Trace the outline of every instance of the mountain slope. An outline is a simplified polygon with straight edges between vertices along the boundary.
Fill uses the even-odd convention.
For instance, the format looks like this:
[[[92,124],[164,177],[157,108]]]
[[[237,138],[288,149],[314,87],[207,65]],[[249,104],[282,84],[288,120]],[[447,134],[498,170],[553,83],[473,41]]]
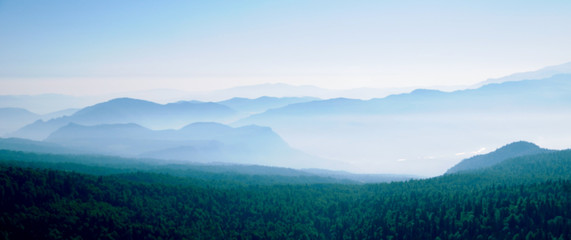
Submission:
[[[562,74],[571,74],[571,62],[553,66],[545,67],[535,71],[524,72],[512,74],[504,77],[498,78],[489,79],[474,86],[479,87],[489,84],[494,83],[499,83],[513,81],[517,81],[535,79],[542,79],[551,77],[555,75]]]
[[[519,141],[504,146],[490,153],[482,155],[478,155],[467,159],[465,159],[448,170],[446,173],[447,174],[455,173],[463,171],[481,169],[489,167],[495,165],[504,161],[505,160],[517,157],[542,153],[550,152],[552,150],[543,149],[532,143],[527,142],[523,141]]]
[[[178,102],[161,105],[156,103],[142,100],[127,98],[119,98],[85,108],[72,115],[72,121],[79,124],[83,124],[92,125],[110,123],[136,123],[151,128],[178,128],[193,122],[222,120],[235,114],[235,111],[225,106],[215,103],[193,102]]]
[[[443,184],[449,187],[464,189],[474,187],[485,187],[503,185],[511,186],[522,184],[535,184],[548,181],[553,182],[563,180],[571,181],[571,150],[560,150],[516,157],[507,159],[495,165],[486,168],[474,169],[464,171],[460,171],[454,174],[448,174],[427,180],[433,184]]]
[[[15,130],[35,121],[40,118],[40,115],[31,112],[25,109],[19,108],[0,108],[0,136],[1,136],[7,133]]]
[[[24,139],[12,138],[0,138],[0,150],[20,151],[27,152],[43,153],[56,154],[76,154],[81,153],[80,151],[63,147],[57,144]]]
[[[167,174],[177,177],[182,177],[200,181],[233,182],[246,185],[259,185],[310,183],[358,183],[345,178],[332,178],[318,174],[312,174],[301,170],[279,167],[272,167],[257,165],[223,164],[167,164],[159,163],[152,159],[137,159],[98,155],[76,154],[51,154],[5,150],[0,150],[0,167],[7,166],[60,170],[93,175],[107,175],[143,172],[147,174]]]
[[[172,162],[219,162],[290,167],[314,167],[324,164],[324,160],[308,155],[293,149],[268,127],[248,126],[234,128],[216,123],[194,123],[177,130],[151,130],[135,124],[111,124],[91,126],[86,126],[75,124],[69,124],[52,133],[45,141],[69,148],[91,153],[130,157],[154,158]]]
[[[40,119],[47,120],[54,118],[57,118],[75,113],[76,109],[67,109],[49,113],[41,115],[31,112],[26,109],[20,108],[13,108],[0,108],[0,137],[11,133],[27,125],[31,124]]]
[[[537,154],[520,156],[508,159],[488,169],[482,169],[488,174],[493,174],[497,176],[526,179],[530,181],[538,182],[552,180],[567,179],[567,180],[571,179],[571,150],[563,150],[559,151],[550,151]]]
[[[48,120],[62,117],[66,116],[70,116],[80,110],[81,109],[70,108],[68,109],[61,110],[54,112],[48,113],[41,116],[42,120]]]

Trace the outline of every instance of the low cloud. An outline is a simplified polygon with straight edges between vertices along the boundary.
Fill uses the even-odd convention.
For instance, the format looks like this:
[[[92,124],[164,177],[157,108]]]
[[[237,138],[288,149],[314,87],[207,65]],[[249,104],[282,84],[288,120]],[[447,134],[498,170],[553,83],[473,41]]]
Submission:
[[[479,154],[485,151],[487,149],[484,147],[480,149],[471,153],[475,154]]]

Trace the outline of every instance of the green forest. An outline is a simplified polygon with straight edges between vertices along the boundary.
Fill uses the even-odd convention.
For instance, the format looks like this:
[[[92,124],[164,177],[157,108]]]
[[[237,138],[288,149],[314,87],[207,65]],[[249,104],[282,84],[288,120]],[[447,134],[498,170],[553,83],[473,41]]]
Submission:
[[[268,175],[206,171],[199,169],[162,168],[150,167],[143,164],[94,166],[87,157],[84,164],[78,163],[84,157],[1,151],[0,159],[0,238],[5,239],[571,239],[571,151],[559,151],[509,159],[489,168],[461,172],[428,179],[388,183],[366,184],[303,175]]]

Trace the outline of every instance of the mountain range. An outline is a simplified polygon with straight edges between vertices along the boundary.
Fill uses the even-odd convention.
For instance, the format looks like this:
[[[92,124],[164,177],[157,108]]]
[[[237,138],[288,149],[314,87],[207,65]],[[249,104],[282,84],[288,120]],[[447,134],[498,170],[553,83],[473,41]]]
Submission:
[[[253,124],[269,126],[294,147],[313,155],[331,159],[337,159],[354,162],[357,158],[361,164],[356,168],[360,170],[375,168],[390,172],[404,173],[405,169],[417,173],[429,171],[434,175],[442,173],[453,163],[468,155],[476,154],[504,143],[522,139],[535,142],[554,148],[564,148],[571,139],[571,129],[566,127],[571,118],[571,75],[556,75],[549,78],[537,80],[525,80],[486,85],[477,89],[473,89],[445,92],[434,90],[416,90],[409,93],[368,100],[340,98],[294,104],[271,110],[242,119],[231,125],[238,126]]]
[[[53,132],[58,129],[70,123],[74,123],[86,125],[112,124],[123,123],[135,123],[149,128],[158,129],[179,128],[192,122],[209,121],[218,121],[222,122],[229,119],[237,113],[235,111],[223,105],[214,103],[190,102],[181,102],[166,104],[164,105],[142,100],[126,98],[119,98],[84,108],[76,112],[70,116],[66,116],[45,121],[39,120],[16,131],[8,136],[24,138],[36,140],[43,140]]]
[[[143,91],[136,91],[94,96],[76,96],[57,94],[25,95],[0,95],[0,108],[10,107],[15,108],[22,108],[35,113],[42,114],[73,108],[77,109],[113,99],[127,97],[162,103],[168,103],[192,99],[202,101],[223,101],[233,98],[244,98],[253,99],[263,97],[309,97],[325,99],[344,97],[342,98],[366,99],[381,98],[391,95],[409,92],[422,87],[391,88],[387,89],[373,88],[361,88],[341,90],[326,89],[310,85],[298,86],[280,83],[263,84],[235,87],[220,90],[187,92],[177,89],[155,89]],[[534,80],[547,78],[561,74],[571,74],[571,62],[547,67],[533,71],[518,73],[498,78],[489,79],[470,86],[431,86],[430,89],[439,89],[443,91],[452,91],[467,88],[478,88],[493,83],[499,83],[511,81]]]
[[[359,98],[365,99],[382,97],[397,93],[401,93],[412,90],[414,88],[395,88],[387,89],[363,88],[344,90],[339,90],[327,89],[309,85],[299,86],[281,83],[273,84],[262,84],[236,87],[211,91],[193,92],[188,92],[175,89],[158,89],[143,91],[124,92],[113,94],[90,96],[77,96],[58,94],[24,95],[0,95],[0,108],[6,107],[23,108],[35,113],[44,114],[72,108],[77,109],[118,98],[134,98],[164,104],[175,102],[193,100],[203,102],[215,102],[219,103],[224,102],[233,98],[240,99],[275,98],[279,99],[284,98],[291,100],[296,98],[325,99],[340,97]]]
[[[383,114],[420,113],[427,112],[431,113],[450,112],[499,111],[529,109],[531,107],[542,108],[546,105],[568,109],[571,102],[571,95],[568,90],[571,89],[571,74],[563,74],[540,80],[527,80],[486,85],[476,89],[459,90],[452,92],[443,92],[438,90],[418,89],[408,93],[392,95],[384,98],[377,98],[369,100],[338,98],[294,104],[278,109],[272,109],[267,112],[252,116],[242,121],[246,122],[252,120],[279,115],[293,116],[298,115],[327,115],[350,114],[362,114],[366,115]]]
[[[118,98],[66,113],[72,115],[46,120],[38,120],[15,131],[16,125],[4,124],[14,131],[5,136],[41,140],[48,139],[53,142],[63,130],[74,129],[81,132],[88,128],[117,127],[135,129],[139,132],[151,131],[154,139],[158,136],[155,132],[183,131],[186,127],[199,122],[218,122],[237,128],[253,125],[268,127],[292,148],[323,159],[335,159],[347,166],[349,171],[428,175],[438,175],[463,158],[484,153],[496,146],[521,139],[534,142],[553,149],[565,148],[571,139],[571,130],[566,127],[571,119],[571,74],[559,74],[542,79],[505,81],[498,83],[491,83],[478,88],[445,92],[437,90],[424,89],[367,100],[346,98],[322,99],[311,97],[286,97],[234,98],[218,102],[185,101],[163,104],[133,98]],[[191,147],[185,146],[172,146],[135,153],[140,157],[175,158],[182,155],[196,156],[205,151],[212,157],[214,150],[209,152],[203,149],[222,149],[217,142],[204,141]],[[10,121],[22,124],[42,116],[23,110],[18,110],[2,115],[2,119],[16,119]],[[278,84],[263,86],[270,89],[285,87]],[[112,151],[103,147],[99,151]]]
[[[212,121],[219,122],[229,122],[256,113],[263,112],[269,109],[282,107],[292,103],[306,102],[316,100],[316,98],[288,98],[263,97],[255,99],[234,98],[219,102],[184,101],[166,104],[160,104],[143,100],[127,98],[117,98],[80,109],[68,109],[44,115],[35,114],[24,109],[8,108],[0,108],[1,117],[0,122],[4,128],[0,135],[38,140],[44,139],[52,132],[69,123],[76,123],[86,125],[111,124],[118,123],[134,123],[155,129],[175,129],[194,122]]]

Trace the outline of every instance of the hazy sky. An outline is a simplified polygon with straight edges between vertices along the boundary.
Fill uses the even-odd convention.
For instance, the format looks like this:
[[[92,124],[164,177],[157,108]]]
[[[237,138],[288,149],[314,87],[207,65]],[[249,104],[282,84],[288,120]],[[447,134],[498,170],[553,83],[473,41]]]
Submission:
[[[70,93],[77,94],[129,91],[156,88],[174,88],[188,91],[226,88],[241,85],[282,82],[297,85],[314,85],[327,88],[390,87],[472,84],[487,79],[571,61],[571,1],[306,1],[184,1],[108,0],[84,1],[74,0],[62,1],[0,0],[0,94]]]

